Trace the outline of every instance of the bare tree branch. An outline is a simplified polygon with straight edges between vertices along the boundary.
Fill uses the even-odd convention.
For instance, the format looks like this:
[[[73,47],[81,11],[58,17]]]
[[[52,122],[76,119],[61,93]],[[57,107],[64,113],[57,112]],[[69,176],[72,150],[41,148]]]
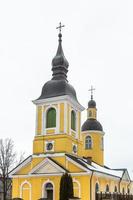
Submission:
[[[2,140],[4,139],[0,139],[0,176],[1,174],[0,180],[2,184],[3,200],[6,200],[7,198],[8,192],[11,187],[11,180],[8,175],[10,170],[11,170],[15,161],[16,155],[16,153],[14,151],[14,144],[12,140],[7,138],[8,139]]]

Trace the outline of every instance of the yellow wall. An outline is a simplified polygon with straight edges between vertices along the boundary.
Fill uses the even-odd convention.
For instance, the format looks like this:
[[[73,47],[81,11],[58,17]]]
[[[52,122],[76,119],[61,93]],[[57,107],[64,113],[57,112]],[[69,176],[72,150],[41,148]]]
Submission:
[[[60,106],[60,133],[64,133],[64,103],[61,103]]]
[[[39,136],[42,132],[42,106],[38,106],[37,109],[37,120],[38,118],[37,123],[37,133]]]
[[[55,135],[50,135],[40,136],[38,137],[36,136],[33,142],[33,154],[46,153],[45,148],[45,142],[48,141],[46,142],[50,141],[54,141],[54,151],[55,153],[59,152],[72,153],[72,145],[73,143],[79,145],[80,148],[81,146],[81,145],[79,141],[74,138],[73,139],[70,135],[62,134],[53,134]],[[80,153],[80,149],[78,149],[79,155]]]
[[[94,132],[89,133],[87,132],[84,133],[83,131],[83,156],[86,157],[92,157],[92,160],[97,163],[101,165],[104,165],[104,150],[101,149],[101,138],[103,137],[100,133],[96,132],[96,133]],[[91,136],[92,140],[92,149],[85,149],[85,140],[86,136],[89,136],[87,135]]]
[[[24,178],[14,178],[13,181],[13,189],[14,187],[12,195],[13,198],[18,197],[20,197],[22,193],[22,198],[24,198],[24,200],[30,200],[29,198],[30,190],[31,192],[31,198],[32,200],[36,200],[42,197],[42,187],[44,183],[48,181],[52,181],[55,188],[56,185],[56,190],[54,191],[55,193],[55,200],[58,200],[59,198],[59,188],[60,178],[62,177],[58,176],[51,176],[50,179],[46,177],[40,177]],[[21,184],[22,184],[26,181],[31,184],[31,188],[29,187],[29,190],[22,189]],[[28,184],[23,184],[24,188],[27,187],[28,187]]]

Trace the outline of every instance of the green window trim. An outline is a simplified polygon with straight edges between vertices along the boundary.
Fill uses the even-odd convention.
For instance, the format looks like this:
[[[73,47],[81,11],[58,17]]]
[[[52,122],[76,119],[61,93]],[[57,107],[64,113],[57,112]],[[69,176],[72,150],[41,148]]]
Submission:
[[[47,112],[46,117],[46,128],[55,128],[56,126],[56,110],[54,108],[50,108]]]
[[[71,114],[71,129],[75,131],[76,129],[76,115],[74,111],[72,109]]]

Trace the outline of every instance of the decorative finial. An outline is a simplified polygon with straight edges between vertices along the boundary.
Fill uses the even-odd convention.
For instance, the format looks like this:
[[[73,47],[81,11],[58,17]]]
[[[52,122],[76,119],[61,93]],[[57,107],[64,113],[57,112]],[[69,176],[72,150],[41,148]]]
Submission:
[[[93,91],[96,89],[92,87],[94,86],[91,86],[91,89],[88,90],[91,92],[91,100],[93,100]]]
[[[64,55],[62,45],[62,36],[61,31],[64,26],[65,25],[60,24],[62,23],[60,22],[58,27],[55,28],[58,29],[59,29],[59,35],[58,33],[59,40],[58,40],[59,42],[57,52],[55,56],[52,61],[52,70],[53,72],[52,77],[53,75],[52,80],[63,80],[67,81],[67,76],[68,68],[69,64]]]
[[[66,26],[64,25],[62,25],[60,21],[58,28],[57,26],[56,29],[59,29],[59,33],[61,33],[62,28]]]

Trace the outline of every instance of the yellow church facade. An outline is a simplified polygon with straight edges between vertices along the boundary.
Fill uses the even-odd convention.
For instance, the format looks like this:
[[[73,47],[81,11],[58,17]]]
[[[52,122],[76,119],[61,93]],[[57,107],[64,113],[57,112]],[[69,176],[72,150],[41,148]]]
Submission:
[[[10,173],[13,180],[12,187],[12,198],[21,198],[25,200],[37,200],[41,198],[52,200],[59,200],[60,180],[62,175],[65,173],[71,174],[73,180],[74,196],[84,200],[95,200],[95,196],[96,192],[111,192],[132,193],[132,182],[127,169],[111,169],[105,166],[104,161],[104,134],[103,127],[97,119],[97,112],[96,103],[93,99],[93,94],[91,94],[91,98],[88,103],[87,114],[87,119],[81,127],[81,115],[84,107],[78,102],[75,89],[68,83],[67,76],[68,68],[69,64],[64,55],[62,47],[62,35],[60,31],[59,36],[59,42],[56,55],[52,61],[52,79],[44,84],[41,95],[39,98],[33,101],[36,107],[36,129],[33,144],[33,154],[27,158]]]

